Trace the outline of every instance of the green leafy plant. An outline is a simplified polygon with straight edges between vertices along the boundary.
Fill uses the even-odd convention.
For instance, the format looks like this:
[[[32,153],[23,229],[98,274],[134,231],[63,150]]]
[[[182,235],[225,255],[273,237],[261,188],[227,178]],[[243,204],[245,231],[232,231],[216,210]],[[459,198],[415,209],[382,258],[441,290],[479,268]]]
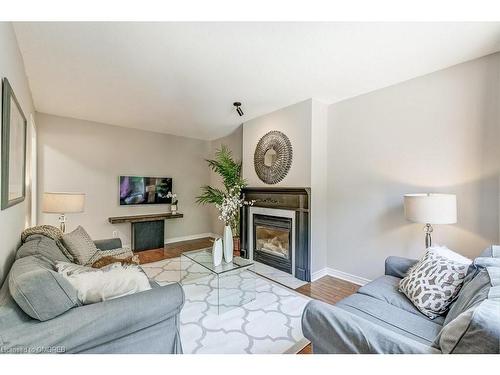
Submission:
[[[235,161],[231,151],[226,145],[222,145],[215,153],[215,158],[206,160],[210,168],[222,178],[223,188],[217,188],[206,185],[201,188],[202,192],[196,199],[197,203],[202,204],[214,204],[221,213],[220,220],[224,221],[226,225],[231,225],[234,233],[237,234],[239,227],[239,209],[235,212],[231,212],[227,213],[227,202],[235,199],[235,195],[239,196],[241,189],[247,185],[241,175],[242,169],[242,165],[240,161]],[[234,206],[232,211],[236,210]]]

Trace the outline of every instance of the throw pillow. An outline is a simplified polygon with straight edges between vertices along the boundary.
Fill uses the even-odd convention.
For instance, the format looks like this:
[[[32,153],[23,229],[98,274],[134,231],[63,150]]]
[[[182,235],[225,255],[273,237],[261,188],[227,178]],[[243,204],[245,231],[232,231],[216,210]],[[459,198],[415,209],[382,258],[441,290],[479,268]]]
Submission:
[[[466,276],[469,265],[453,261],[439,254],[431,249],[429,249],[421,260],[409,269],[407,276],[400,281],[399,287],[399,291],[405,294],[420,312],[432,319],[446,312],[452,302],[456,298]]]
[[[87,264],[92,257],[98,250],[93,241],[83,227],[78,226],[75,230],[69,233],[63,235],[62,239],[65,246],[74,258],[75,262],[81,265]]]
[[[101,269],[98,269],[59,262],[56,267],[62,275],[77,291],[78,300],[83,304],[90,304],[121,297],[143,291],[151,289],[148,278],[140,268],[136,266],[123,266],[117,263],[112,264]]]

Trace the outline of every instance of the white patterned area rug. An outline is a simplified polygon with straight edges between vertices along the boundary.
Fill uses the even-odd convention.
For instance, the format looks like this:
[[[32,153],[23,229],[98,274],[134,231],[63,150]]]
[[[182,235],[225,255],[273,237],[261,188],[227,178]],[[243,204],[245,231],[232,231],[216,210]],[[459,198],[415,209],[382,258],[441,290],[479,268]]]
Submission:
[[[186,297],[186,301],[181,313],[181,337],[184,353],[191,354],[273,354],[296,353],[305,347],[309,342],[302,334],[301,325],[301,318],[303,310],[310,299],[298,293],[259,276],[255,274],[255,299],[244,305],[218,315],[214,295],[216,291],[213,286],[215,281],[210,277],[195,278],[187,284],[183,282],[183,287]],[[180,280],[180,257],[172,259],[141,265],[148,276],[163,285]],[[244,275],[239,283],[236,279],[234,286],[245,285]],[[183,263],[184,272],[189,273],[189,264]],[[243,293],[240,289],[235,289],[235,293]]]

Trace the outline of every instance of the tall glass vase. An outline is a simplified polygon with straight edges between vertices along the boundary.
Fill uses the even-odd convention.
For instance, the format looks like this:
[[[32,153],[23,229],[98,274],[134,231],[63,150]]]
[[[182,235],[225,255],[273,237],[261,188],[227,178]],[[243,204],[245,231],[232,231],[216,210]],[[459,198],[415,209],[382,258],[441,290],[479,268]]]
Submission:
[[[233,258],[233,237],[231,227],[227,224],[224,229],[223,243],[224,249],[224,259],[227,263],[232,262]]]

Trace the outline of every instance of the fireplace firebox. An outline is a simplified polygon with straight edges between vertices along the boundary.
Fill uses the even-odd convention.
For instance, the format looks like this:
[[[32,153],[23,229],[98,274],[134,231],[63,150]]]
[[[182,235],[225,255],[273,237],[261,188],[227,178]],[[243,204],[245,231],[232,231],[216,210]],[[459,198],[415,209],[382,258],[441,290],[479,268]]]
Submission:
[[[310,210],[309,205],[311,192],[310,188],[247,187],[242,190],[243,200],[255,202],[252,206],[246,205],[242,207],[241,212],[240,232],[241,240],[241,257],[252,259],[275,267],[288,273],[301,280],[311,281],[310,217]]]
[[[292,270],[293,241],[292,240],[292,219],[288,218],[265,215],[257,214],[253,214],[253,258],[257,261],[271,266],[291,274]]]

